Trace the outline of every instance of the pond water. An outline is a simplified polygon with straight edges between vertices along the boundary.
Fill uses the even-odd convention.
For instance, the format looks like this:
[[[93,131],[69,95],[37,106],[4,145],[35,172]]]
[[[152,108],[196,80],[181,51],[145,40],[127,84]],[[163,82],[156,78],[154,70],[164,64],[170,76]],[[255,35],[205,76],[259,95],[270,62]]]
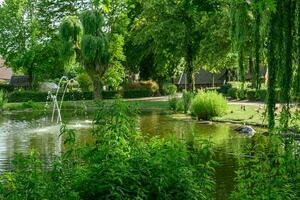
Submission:
[[[143,134],[160,137],[164,137],[175,136],[181,138],[186,138],[193,135],[198,139],[209,139],[214,143],[214,147],[216,151],[216,158],[219,164],[216,170],[216,181],[217,185],[216,198],[222,200],[227,199],[229,194],[233,187],[234,172],[236,168],[236,156],[249,141],[249,139],[239,135],[233,131],[231,126],[226,124],[217,124],[211,125],[201,124],[191,120],[178,120],[163,112],[153,111],[143,111],[139,117],[139,128]],[[10,113],[0,117],[0,170],[9,169],[15,153],[28,153],[32,149],[36,149],[44,159],[51,159],[51,155],[60,153],[63,147],[62,139],[59,136],[60,126],[50,123],[50,116],[41,113],[24,112],[20,113]],[[73,111],[64,111],[63,116],[69,127],[77,130],[80,142],[85,143],[91,140],[87,130],[92,126],[93,113],[79,114]]]

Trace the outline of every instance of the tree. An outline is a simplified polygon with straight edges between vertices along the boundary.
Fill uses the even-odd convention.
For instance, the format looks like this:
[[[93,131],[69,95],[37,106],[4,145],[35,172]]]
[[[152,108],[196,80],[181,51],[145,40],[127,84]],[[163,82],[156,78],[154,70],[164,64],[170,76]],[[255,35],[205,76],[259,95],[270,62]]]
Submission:
[[[59,25],[58,19],[68,14],[76,14],[80,8],[84,9],[87,5],[86,3],[75,1],[40,0],[18,0],[5,0],[0,8],[0,53],[5,59],[8,64],[16,70],[21,70],[29,76],[33,86],[33,80],[38,80],[44,77],[42,73],[38,72],[44,71],[43,67],[52,67],[47,70],[56,69],[50,63],[54,64],[54,59],[57,66],[62,66],[62,64],[58,58],[58,48],[56,32]],[[58,71],[52,74],[61,74],[61,68],[57,67]]]
[[[177,61],[181,63],[181,58],[184,58],[186,65],[185,70],[188,76],[189,89],[192,90],[194,84],[193,75],[195,67],[195,61],[199,52],[199,48],[203,39],[203,28],[209,17],[209,13],[213,12],[218,9],[219,2],[217,1],[206,0],[200,2],[195,0],[191,1],[187,0],[179,1],[174,0],[168,1],[150,0],[141,2],[143,10],[142,14],[136,19],[135,26],[136,35],[135,40],[135,45],[150,44],[151,53],[154,53],[154,57],[155,59],[159,58],[159,55],[172,55],[171,58],[178,58]]]
[[[108,68],[109,60],[111,55],[109,53],[109,48],[108,35],[104,31],[104,18],[101,12],[96,10],[86,11],[81,14],[80,19],[73,17],[68,17],[62,24],[60,29],[60,33],[63,44],[63,49],[62,53],[69,61],[75,53],[77,59],[82,63],[91,79],[93,83],[94,93],[95,98],[101,98],[102,94],[103,80],[101,80]]]

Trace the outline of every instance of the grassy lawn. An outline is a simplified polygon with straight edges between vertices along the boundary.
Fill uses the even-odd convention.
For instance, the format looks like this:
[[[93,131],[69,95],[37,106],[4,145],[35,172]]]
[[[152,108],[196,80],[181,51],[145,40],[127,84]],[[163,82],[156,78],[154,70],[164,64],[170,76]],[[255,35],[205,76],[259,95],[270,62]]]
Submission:
[[[229,105],[229,109],[227,114],[222,117],[215,118],[216,121],[224,122],[228,122],[244,124],[253,125],[267,125],[267,120],[265,116],[265,108],[261,106],[257,105],[249,105],[245,106],[237,105]]]

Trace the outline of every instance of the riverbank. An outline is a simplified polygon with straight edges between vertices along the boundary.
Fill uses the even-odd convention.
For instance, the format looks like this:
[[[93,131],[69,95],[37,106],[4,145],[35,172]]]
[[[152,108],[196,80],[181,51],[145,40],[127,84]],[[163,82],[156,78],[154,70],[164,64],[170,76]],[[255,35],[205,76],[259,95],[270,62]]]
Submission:
[[[227,114],[222,117],[215,118],[214,121],[217,122],[243,124],[259,126],[265,126],[267,122],[265,119],[265,108],[262,103],[236,102],[229,102],[229,109]],[[167,97],[161,97],[157,98],[151,98],[129,99],[125,100],[128,105],[136,106],[138,108],[142,110],[162,110],[169,111],[169,105]],[[52,110],[52,104],[43,102],[39,103],[33,102],[26,102],[24,103],[7,103],[4,108],[5,112],[23,112],[25,111],[30,112]],[[62,110],[83,110],[92,111],[97,108],[97,102],[93,101],[67,101],[62,104]],[[114,100],[105,100],[108,104]],[[182,114],[181,117],[185,117]]]

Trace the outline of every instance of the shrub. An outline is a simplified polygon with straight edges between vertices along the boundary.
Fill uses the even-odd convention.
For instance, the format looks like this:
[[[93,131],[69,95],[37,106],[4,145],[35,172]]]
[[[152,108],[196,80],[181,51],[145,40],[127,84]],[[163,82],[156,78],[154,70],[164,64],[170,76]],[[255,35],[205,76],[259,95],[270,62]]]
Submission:
[[[165,95],[172,95],[176,94],[177,90],[177,86],[173,84],[165,84],[163,87],[164,96]]]
[[[258,100],[258,96],[256,90],[254,89],[248,89],[247,92],[247,99],[251,101],[254,101]]]
[[[226,99],[221,95],[216,92],[212,92],[210,91],[208,92],[200,91],[195,97],[192,102],[191,108],[192,112],[196,117],[197,115],[198,120],[202,119],[203,120],[209,120],[215,117],[221,116],[226,113],[228,106]]]
[[[14,86],[8,84],[0,83],[0,90],[1,90],[6,93],[9,93],[14,91]]]
[[[224,95],[227,95],[228,94],[228,90],[232,88],[232,85],[229,83],[227,83],[223,85],[218,89],[218,92]]]
[[[91,80],[90,79],[90,78],[87,73],[81,73],[76,77],[78,78],[76,78],[79,84],[82,91],[85,92],[92,91],[92,85],[93,85]]]
[[[26,102],[30,101],[35,102],[45,102],[47,101],[48,93],[46,92],[25,91],[20,91],[22,92],[14,92],[9,94],[8,97],[8,102]],[[65,102],[66,101],[70,101],[89,100],[93,100],[94,98],[93,92],[67,92],[64,97]],[[119,92],[113,91],[103,91],[102,94],[104,99],[112,99],[116,97],[118,93]],[[58,93],[58,99],[61,99],[62,95],[62,93]]]
[[[238,89],[236,88],[230,88],[228,91],[227,95],[231,98],[234,99],[238,99]]]
[[[187,113],[190,108],[192,100],[194,96],[195,95],[191,92],[185,90],[184,89],[182,98],[183,104],[183,109],[184,113]]]
[[[148,97],[152,96],[152,92],[150,90],[144,89],[135,89],[133,90],[127,90],[123,91],[123,97],[126,98],[139,98]]]
[[[170,110],[174,111],[175,113],[177,110],[177,105],[179,100],[175,97],[171,97],[170,99],[169,97],[168,103],[169,101],[169,106]]]
[[[124,88],[125,91],[132,91],[130,90],[137,91],[143,91],[148,90],[150,94],[150,95],[147,96],[152,96],[157,94],[159,90],[159,88],[158,84],[154,81],[142,81],[140,82],[136,82],[125,85]]]
[[[0,111],[2,111],[4,107],[4,106],[7,102],[7,100],[5,94],[1,89],[0,92]]]
[[[238,169],[236,172],[237,176],[235,180],[235,189],[231,196],[231,200],[250,199],[269,199],[287,199],[291,200],[300,198],[300,174],[299,170],[300,166],[300,151],[299,146],[295,140],[291,138],[289,139],[281,137],[279,132],[267,138],[261,134],[259,134],[255,137],[254,136],[252,145],[247,145],[246,149],[240,155],[238,159]],[[250,156],[243,156],[245,155],[252,155]]]

